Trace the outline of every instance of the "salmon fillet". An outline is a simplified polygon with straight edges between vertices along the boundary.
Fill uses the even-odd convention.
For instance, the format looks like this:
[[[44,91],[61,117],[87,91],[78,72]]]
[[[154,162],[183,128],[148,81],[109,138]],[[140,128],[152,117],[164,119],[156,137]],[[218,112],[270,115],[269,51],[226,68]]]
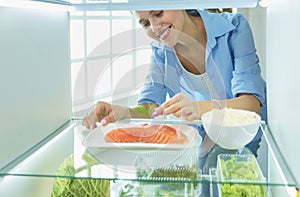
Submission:
[[[176,144],[183,144],[188,142],[188,140],[186,136],[183,132],[179,131],[172,127],[165,125],[153,125],[149,126],[147,125],[143,125],[139,127],[117,128],[112,130],[105,135],[105,140],[106,142],[129,143],[139,143],[137,142],[148,143],[169,144],[169,143]]]

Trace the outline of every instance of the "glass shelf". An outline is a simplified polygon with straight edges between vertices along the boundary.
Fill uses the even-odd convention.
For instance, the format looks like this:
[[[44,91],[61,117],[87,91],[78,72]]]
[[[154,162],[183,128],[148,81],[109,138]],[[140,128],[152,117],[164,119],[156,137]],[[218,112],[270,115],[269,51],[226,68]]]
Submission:
[[[87,135],[88,130],[83,130],[80,121],[73,120],[64,125],[48,137],[18,158],[0,170],[0,177],[34,177],[39,178],[43,177],[48,178],[81,178],[93,180],[106,180],[111,181],[111,192],[115,195],[121,193],[125,186],[129,184],[134,186],[131,192],[135,189],[139,191],[148,192],[161,191],[163,185],[168,185],[172,188],[176,187],[178,191],[187,192],[193,196],[199,195],[200,191],[205,191],[205,187],[209,189],[210,194],[218,193],[218,186],[226,185],[249,185],[246,187],[262,187],[267,192],[267,196],[272,196],[271,193],[283,193],[287,196],[296,196],[298,188],[297,183],[282,155],[269,129],[268,125],[261,123],[261,127],[263,134],[259,155],[257,160],[263,176],[262,180],[248,181],[235,180],[227,181],[221,180],[216,174],[215,164],[210,166],[209,171],[205,172],[198,168],[197,156],[198,152],[192,149],[178,150],[170,150],[165,153],[160,150],[146,150],[138,153],[133,150],[122,150],[116,151],[98,148],[94,149],[86,147],[82,141],[83,137]],[[71,139],[74,143],[62,143],[68,145],[63,148],[68,149],[73,156],[76,173],[72,174],[62,174],[57,171],[59,164],[63,161],[58,159],[59,154],[51,154],[51,157],[47,156],[47,162],[54,160],[60,161],[52,168],[48,168],[30,167],[31,163],[37,160],[44,159],[46,150],[55,148],[60,149],[61,143],[57,142],[65,135],[75,136]],[[239,154],[248,154],[247,149],[239,150]],[[237,154],[237,151],[228,150],[224,153]],[[149,164],[152,158],[159,159],[156,163]],[[218,154],[225,150],[220,152],[217,145],[215,148]],[[171,159],[172,162],[165,163],[164,159],[167,160]],[[96,155],[97,151],[101,155],[101,159]],[[154,155],[162,156],[164,157],[151,157]],[[86,161],[94,163],[87,165]],[[215,151],[211,151],[211,155]]]

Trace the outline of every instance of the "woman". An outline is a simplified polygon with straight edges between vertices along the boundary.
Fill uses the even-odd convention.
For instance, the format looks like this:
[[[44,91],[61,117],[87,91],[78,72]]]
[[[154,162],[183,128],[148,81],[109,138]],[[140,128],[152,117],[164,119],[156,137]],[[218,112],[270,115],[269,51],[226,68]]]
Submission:
[[[261,76],[261,72],[251,30],[247,21],[242,15],[229,13],[215,14],[199,10],[152,10],[148,11],[133,11],[140,25],[145,29],[147,35],[153,39],[152,45],[152,52],[150,68],[142,91],[139,96],[138,103],[140,107],[131,109],[125,106],[113,105],[99,101],[91,112],[83,121],[83,125],[89,128],[95,128],[95,121],[100,121],[104,125],[119,119],[133,117],[151,118],[161,114],[168,115],[172,114],[177,117],[182,117],[189,121],[199,119],[202,114],[214,108],[225,107],[250,110],[260,114],[266,121],[266,85]],[[262,133],[260,131],[247,147],[256,155]],[[205,134],[201,129],[200,133],[204,138]],[[166,100],[167,95],[171,98]]]

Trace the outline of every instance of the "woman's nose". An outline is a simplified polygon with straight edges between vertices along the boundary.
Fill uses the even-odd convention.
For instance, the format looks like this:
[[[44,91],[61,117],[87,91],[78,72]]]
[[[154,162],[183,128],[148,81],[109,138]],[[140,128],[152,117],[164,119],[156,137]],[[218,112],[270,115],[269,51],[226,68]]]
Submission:
[[[157,33],[158,31],[159,26],[159,22],[154,20],[152,20],[151,22],[150,20],[151,29],[153,33]]]

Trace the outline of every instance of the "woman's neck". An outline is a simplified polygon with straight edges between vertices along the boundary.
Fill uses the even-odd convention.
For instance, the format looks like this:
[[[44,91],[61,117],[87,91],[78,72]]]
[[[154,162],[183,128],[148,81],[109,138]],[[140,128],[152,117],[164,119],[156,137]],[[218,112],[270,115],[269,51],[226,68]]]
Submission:
[[[200,74],[205,72],[205,60],[207,37],[205,28],[201,17],[197,16],[191,16],[186,13],[186,21],[183,31],[182,36],[181,34],[178,44],[174,48],[183,66],[189,71],[195,74]]]
[[[206,46],[207,38],[205,27],[202,18],[199,16],[192,16],[186,13],[185,16],[185,26],[184,24],[182,35],[179,40],[179,44],[188,45],[186,46],[191,46],[191,44],[195,45],[195,43],[198,43],[204,47]]]

